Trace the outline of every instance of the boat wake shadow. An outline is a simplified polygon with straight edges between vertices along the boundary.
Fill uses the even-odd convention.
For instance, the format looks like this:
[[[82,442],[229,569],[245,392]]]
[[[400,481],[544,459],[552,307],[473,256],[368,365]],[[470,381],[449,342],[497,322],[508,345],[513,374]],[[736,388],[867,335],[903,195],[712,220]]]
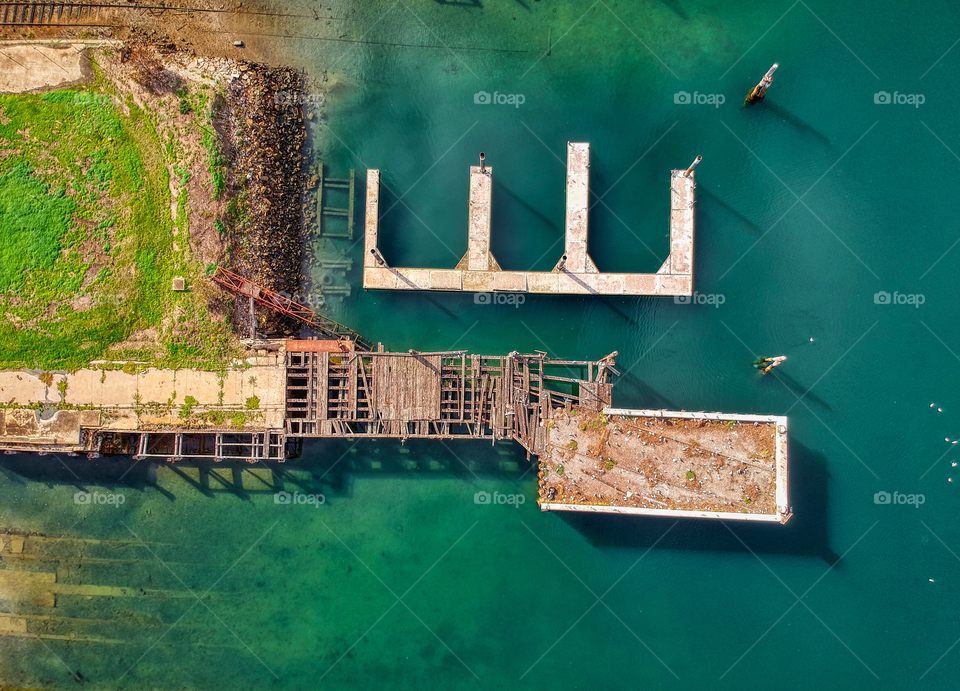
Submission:
[[[747,547],[758,555],[779,554],[820,558],[833,567],[839,567],[840,558],[832,549],[829,541],[828,472],[825,456],[791,440],[790,445],[790,497],[794,515],[786,525],[705,519],[674,519],[667,517],[648,517],[561,512],[554,514],[580,533],[593,545],[604,548],[613,547],[638,550],[638,554],[649,548],[696,551],[749,553]]]

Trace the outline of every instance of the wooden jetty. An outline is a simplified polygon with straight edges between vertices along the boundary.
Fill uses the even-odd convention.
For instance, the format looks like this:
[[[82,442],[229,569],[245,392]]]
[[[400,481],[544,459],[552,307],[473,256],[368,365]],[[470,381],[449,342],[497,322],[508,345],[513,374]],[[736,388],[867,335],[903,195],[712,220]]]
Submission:
[[[515,439],[533,454],[541,443],[543,420],[553,407],[576,406],[598,411],[610,402],[613,388],[608,377],[615,361],[613,355],[596,362],[548,359],[544,354],[494,356],[470,355],[463,351],[430,353],[357,352],[344,355],[326,352],[287,352],[287,402],[285,432],[288,437],[352,437],[431,438]]]
[[[692,168],[671,171],[670,253],[656,273],[601,273],[588,253],[590,144],[569,142],[567,146],[565,237],[564,250],[553,271],[503,271],[490,251],[493,166],[470,167],[468,215],[468,251],[454,269],[401,268],[387,265],[378,249],[381,172],[377,169],[367,169],[367,181],[364,238],[365,242],[363,284],[365,289],[489,292],[499,291],[525,293],[654,296],[688,296],[693,294],[693,255],[695,182]]]

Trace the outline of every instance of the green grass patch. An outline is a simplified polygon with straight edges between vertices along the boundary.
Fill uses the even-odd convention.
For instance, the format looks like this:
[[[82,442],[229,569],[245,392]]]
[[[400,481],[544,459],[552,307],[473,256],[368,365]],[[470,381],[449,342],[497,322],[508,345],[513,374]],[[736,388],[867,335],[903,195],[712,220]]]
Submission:
[[[200,292],[170,293],[171,277],[184,275],[192,285],[203,282],[204,269],[186,251],[174,252],[168,165],[177,165],[162,145],[153,117],[128,99],[125,112],[95,63],[97,82],[86,91],[62,90],[40,95],[0,96],[0,167],[0,345],[0,368],[78,369],[95,359],[142,359],[158,366],[222,367],[224,359],[233,355],[234,338],[226,325],[211,321],[205,301]],[[107,351],[136,330],[161,326],[175,311],[186,315],[189,328],[162,329],[156,351]],[[177,227],[182,236],[188,232],[185,193],[178,201]],[[189,170],[174,168],[183,188],[189,180]]]
[[[77,200],[67,196],[64,186],[51,191],[51,185],[35,175],[27,162],[20,160],[0,179],[0,235],[4,239],[0,246],[0,293],[23,292],[28,276],[34,271],[51,269],[59,256],[69,232],[74,225],[73,214],[77,207]]]

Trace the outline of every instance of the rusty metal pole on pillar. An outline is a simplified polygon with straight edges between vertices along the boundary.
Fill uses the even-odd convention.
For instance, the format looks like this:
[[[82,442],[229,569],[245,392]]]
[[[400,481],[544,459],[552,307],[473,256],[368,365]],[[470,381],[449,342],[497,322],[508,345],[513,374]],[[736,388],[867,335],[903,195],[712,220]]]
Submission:
[[[480,164],[480,171],[482,174],[486,174],[485,161],[485,156],[484,152],[480,152],[479,156]]]
[[[771,371],[774,368],[778,366],[788,358],[785,356],[779,356],[775,357],[771,357],[763,359],[763,363],[770,363],[760,373],[764,375]]]
[[[698,155],[688,168],[684,173],[684,177],[690,177],[694,170],[697,166],[702,160],[702,156]]]
[[[761,102],[764,98],[766,90],[771,86],[774,72],[778,69],[778,63],[774,63],[761,80],[750,92],[747,96],[744,104],[748,106]]]

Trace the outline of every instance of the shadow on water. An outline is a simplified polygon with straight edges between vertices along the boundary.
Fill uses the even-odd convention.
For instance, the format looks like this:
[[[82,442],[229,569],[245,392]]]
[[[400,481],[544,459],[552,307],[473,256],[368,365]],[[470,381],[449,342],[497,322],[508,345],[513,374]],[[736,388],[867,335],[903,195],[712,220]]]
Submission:
[[[209,498],[231,493],[241,500],[250,501],[253,495],[274,493],[283,490],[310,493],[319,492],[330,498],[347,498],[353,495],[352,483],[359,475],[387,479],[459,479],[472,486],[481,481],[499,480],[517,485],[522,479],[535,480],[536,460],[527,461],[525,451],[517,442],[481,440],[439,440],[411,439],[404,444],[394,439],[371,439],[355,442],[344,439],[305,440],[303,456],[281,463],[230,461],[217,463],[210,459],[185,459],[174,464],[158,459],[137,462],[127,456],[106,456],[92,461],[85,457],[41,456],[26,454],[0,456],[0,471],[6,484],[43,483],[49,487],[72,486],[78,491],[155,489],[173,502],[178,496],[158,482],[158,470],[170,471],[185,486]]]
[[[748,552],[743,542],[757,555],[776,554],[819,557],[833,567],[840,560],[829,544],[828,499],[827,491],[828,479],[826,457],[798,443],[790,442],[790,497],[794,515],[786,525],[745,523],[734,521],[725,522],[713,520],[679,519],[671,530],[676,519],[645,517],[604,515],[557,512],[557,516],[579,532],[595,547],[649,548],[656,544],[657,549],[667,549],[722,552]]]
[[[727,203],[718,196],[707,190],[698,187],[697,192],[698,196],[707,198],[732,215],[744,224],[759,234],[763,234],[765,231],[748,218]]]
[[[804,386],[788,375],[773,369],[770,374],[776,376],[777,379],[798,396],[804,399],[810,400],[827,411],[832,412],[832,409],[826,401],[810,392],[809,387]]]
[[[469,491],[493,479],[519,486],[521,482],[536,482],[536,458],[528,463],[525,452],[518,443],[465,440],[441,442],[434,440],[408,440],[403,446],[396,440],[364,440],[356,443],[337,439],[306,442],[303,457],[275,465],[181,461],[170,469],[192,489],[211,499],[216,494],[230,493],[247,502],[253,494],[269,494],[282,490],[324,494],[328,500],[347,499],[353,495],[353,482],[361,476],[385,479],[460,479]],[[682,519],[661,539],[675,519],[557,512],[553,515],[569,524],[596,547],[645,548],[734,552],[746,551],[740,539],[758,554],[777,553],[819,557],[833,566],[839,559],[829,546],[827,471],[826,458],[796,442],[790,442],[791,504],[795,515],[785,526],[728,522],[734,536],[721,521]],[[134,462],[128,457],[110,457],[93,460],[63,458],[64,462],[77,461],[68,469],[53,456],[12,455],[0,457],[0,468],[6,476],[45,484],[73,486],[80,490],[132,488],[142,490],[152,487],[174,502],[177,495],[157,483],[157,463]],[[257,471],[269,479],[252,489],[244,471]],[[671,404],[647,387],[644,406],[658,398],[671,408]]]
[[[604,297],[600,297],[598,302],[615,314],[632,327],[635,328],[639,328],[640,324],[636,320],[621,309],[620,308],[617,303],[622,301],[617,301]]]
[[[799,117],[795,115],[782,106],[774,102],[766,100],[749,109],[759,115],[767,111],[778,117],[793,127],[801,133],[813,136],[829,148],[832,147],[830,140],[818,130]]]
[[[493,185],[495,195],[505,194],[536,217],[543,225],[558,234],[562,240],[562,236],[563,228],[557,225],[528,202],[522,197],[518,195],[506,185],[500,183],[498,179],[494,179]],[[558,252],[557,258],[562,252],[562,246]],[[495,213],[497,208],[495,204],[494,211]],[[497,223],[492,225],[497,228]],[[496,238],[496,232],[492,235]]]
[[[661,4],[676,14],[681,19],[685,21],[689,20],[689,16],[681,6],[677,0],[660,0]]]
[[[614,390],[614,396],[613,407],[627,407],[635,409],[666,410],[677,410],[678,408],[673,402],[667,399],[643,381],[638,375],[631,372],[625,372],[619,379]],[[622,403],[625,399],[629,403]]]
[[[461,318],[457,313],[445,306],[435,297],[434,297],[425,291],[421,291],[415,294],[419,298],[431,304],[455,322],[462,322]]]

